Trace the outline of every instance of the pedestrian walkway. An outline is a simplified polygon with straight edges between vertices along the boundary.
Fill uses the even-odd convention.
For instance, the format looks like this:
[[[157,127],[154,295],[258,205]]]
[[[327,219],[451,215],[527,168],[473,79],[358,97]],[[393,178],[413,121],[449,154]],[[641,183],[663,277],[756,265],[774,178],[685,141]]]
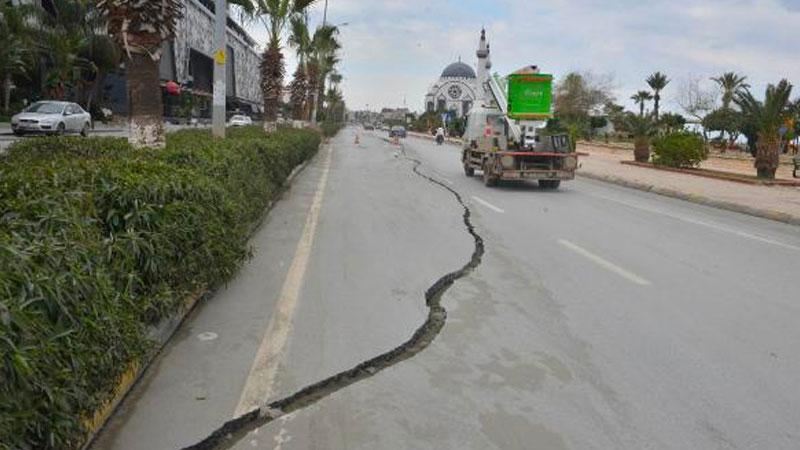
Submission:
[[[586,144],[579,144],[578,150],[591,156],[581,158],[581,164],[578,174],[584,176],[642,189],[691,201],[791,223],[800,224],[800,188],[756,185],[750,185],[728,181],[705,178],[687,174],[653,170],[653,169],[621,164],[622,160],[632,160],[632,152],[624,150],[614,150],[603,147]],[[716,158],[706,161],[702,167],[710,169],[752,174],[754,169],[746,173],[746,161],[733,162]],[[791,178],[791,167],[787,177],[785,173],[786,168],[782,166],[778,175],[781,178]]]

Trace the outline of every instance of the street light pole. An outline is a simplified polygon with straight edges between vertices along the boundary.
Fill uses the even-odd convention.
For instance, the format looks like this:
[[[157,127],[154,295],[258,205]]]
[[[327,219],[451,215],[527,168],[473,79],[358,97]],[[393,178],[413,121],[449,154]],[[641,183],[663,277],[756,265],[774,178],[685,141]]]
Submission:
[[[323,26],[325,26],[327,22],[326,23],[328,4],[328,0],[325,0],[323,16]]]
[[[215,0],[214,48],[214,74],[212,120],[212,133],[214,137],[221,138],[225,138],[226,104],[226,35],[227,5],[226,0]]]

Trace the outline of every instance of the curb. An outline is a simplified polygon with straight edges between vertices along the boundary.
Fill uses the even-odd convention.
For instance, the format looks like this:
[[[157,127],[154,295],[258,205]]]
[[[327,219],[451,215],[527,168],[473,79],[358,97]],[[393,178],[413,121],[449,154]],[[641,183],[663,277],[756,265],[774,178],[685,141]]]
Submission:
[[[603,175],[580,171],[576,172],[578,176],[630,188],[653,193],[702,205],[744,214],[756,217],[767,219],[792,225],[800,225],[800,217],[790,214],[777,211],[767,210],[746,206],[731,202],[712,199],[704,196],[693,194],[689,194],[671,189],[657,187],[643,183],[629,181],[615,176]]]
[[[773,180],[765,180],[749,178],[745,175],[741,175],[737,173],[706,169],[693,170],[689,169],[660,166],[650,163],[646,163],[625,160],[620,162],[621,164],[668,172],[686,174],[706,178],[758,186],[765,186],[800,187],[800,181],[788,180],[790,179],[777,178]]]
[[[175,333],[189,316],[200,301],[209,298],[214,291],[203,288],[186,298],[179,310],[172,315],[163,319],[159,323],[148,330],[147,337],[156,343],[154,348],[143,360],[134,360],[128,363],[127,369],[120,375],[109,399],[89,417],[82,420],[88,431],[85,442],[77,448],[84,450],[88,449],[108,422],[122,402],[143,377],[150,366],[160,354]],[[251,236],[262,224],[264,219],[279,200],[292,181],[306,168],[324,146],[329,145],[329,139],[323,139],[316,154],[296,166],[282,184],[281,188],[266,206],[261,219],[254,224],[251,230]]]

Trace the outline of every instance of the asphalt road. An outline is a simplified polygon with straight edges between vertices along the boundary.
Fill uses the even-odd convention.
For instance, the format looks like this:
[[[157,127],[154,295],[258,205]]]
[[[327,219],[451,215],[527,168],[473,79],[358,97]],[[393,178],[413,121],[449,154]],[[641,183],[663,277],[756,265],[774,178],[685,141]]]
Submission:
[[[417,355],[248,434],[234,449],[562,449],[706,449],[795,449],[800,447],[800,388],[798,274],[800,236],[796,227],[582,179],[563,184],[559,192],[541,191],[534,185],[488,187],[463,175],[456,147],[410,138],[404,142],[405,155],[422,161],[419,170],[457,191],[468,204],[476,231],[484,239],[486,252],[478,269],[455,283],[442,299],[449,316],[443,329],[431,346]],[[355,130],[347,129],[299,177],[253,239],[255,257],[235,280],[198,308],[96,442],[94,449],[171,449],[192,444],[237,413],[254,407],[264,398],[277,399],[401,344],[426,318],[424,291],[441,276],[466,264],[475,247],[463,224],[461,207],[451,193],[412,172],[413,163],[376,133],[361,134],[361,145],[352,144]]]

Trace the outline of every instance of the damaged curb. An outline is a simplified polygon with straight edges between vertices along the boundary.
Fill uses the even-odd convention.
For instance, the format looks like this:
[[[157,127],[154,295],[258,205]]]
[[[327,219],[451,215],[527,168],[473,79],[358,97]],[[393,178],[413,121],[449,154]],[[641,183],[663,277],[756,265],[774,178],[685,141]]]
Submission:
[[[653,193],[702,205],[767,219],[792,225],[800,225],[800,217],[790,214],[776,211],[761,209],[726,201],[718,200],[695,194],[689,194],[675,190],[666,188],[661,188],[648,184],[626,180],[619,177],[608,175],[601,175],[589,172],[578,171],[577,175],[583,177],[603,182],[619,185],[625,187]]]

